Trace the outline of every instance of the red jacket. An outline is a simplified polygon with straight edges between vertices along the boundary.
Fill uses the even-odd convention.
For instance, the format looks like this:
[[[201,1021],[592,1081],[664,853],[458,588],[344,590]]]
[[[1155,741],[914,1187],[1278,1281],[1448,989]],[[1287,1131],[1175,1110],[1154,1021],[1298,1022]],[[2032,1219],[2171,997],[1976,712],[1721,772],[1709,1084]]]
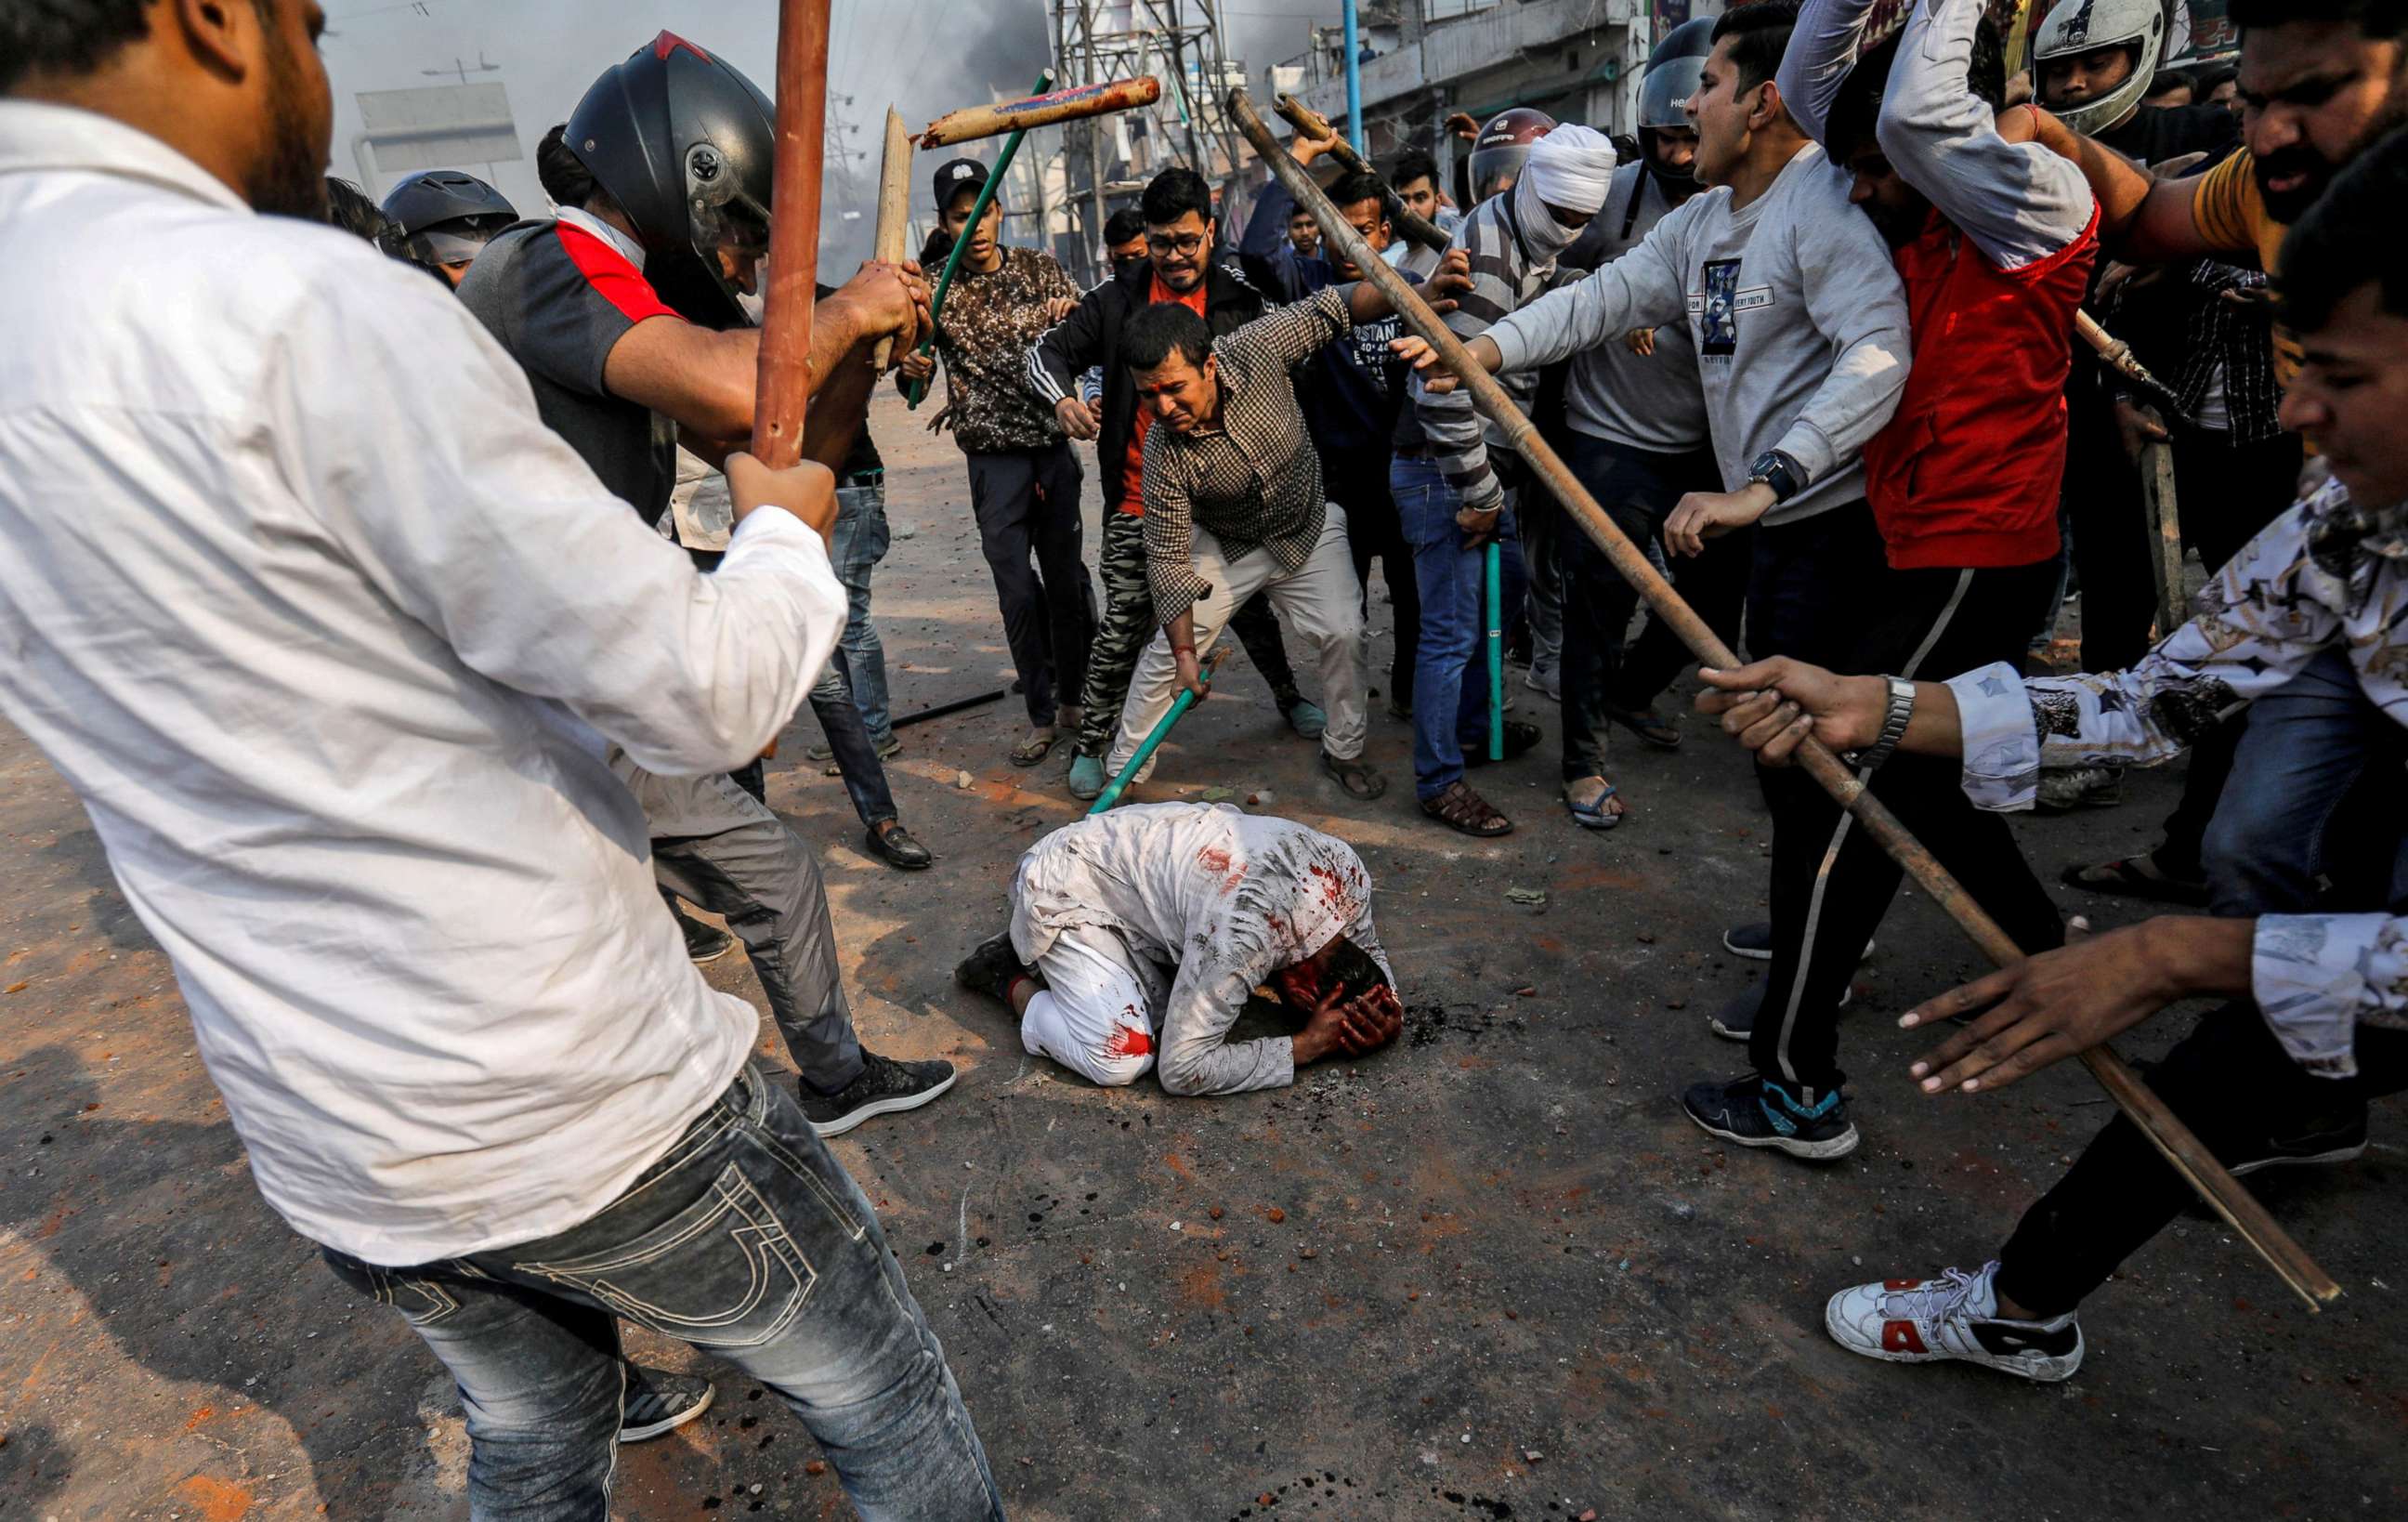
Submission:
[[[2097,254],[2098,213],[2081,237],[2047,259],[2011,272],[1998,268],[1935,210],[1921,236],[1895,254],[1909,307],[1914,348],[1912,369],[1898,412],[1864,450],[1870,500],[1894,568],[1996,568],[2033,564],[2057,553],[2059,495],[2067,455],[2065,389],[2070,369],[2072,324]]]

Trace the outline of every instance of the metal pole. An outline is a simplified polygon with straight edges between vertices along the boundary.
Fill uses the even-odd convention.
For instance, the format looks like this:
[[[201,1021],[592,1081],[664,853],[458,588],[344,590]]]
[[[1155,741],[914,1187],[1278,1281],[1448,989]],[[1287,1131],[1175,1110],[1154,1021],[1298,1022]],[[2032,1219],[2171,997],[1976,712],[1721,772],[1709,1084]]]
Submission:
[[[1404,280],[1370,251],[1304,170],[1281,150],[1241,88],[1229,94],[1230,114],[1300,205],[1324,219],[1325,232],[1388,299],[1407,328],[1428,342],[1517,453],[1666,625],[1706,663],[1725,670],[1741,663],[1734,654],[1618,527],[1503,390]],[[2108,1045],[2081,1053],[2081,1059],[2107,1094],[2175,1170],[2315,1311],[2342,1291]],[[1799,768],[1822,786],[1996,964],[2004,967],[2025,959],[2019,947],[1835,754],[1811,738],[1796,752]]]
[[[1343,21],[1344,74],[1345,79],[1349,140],[1358,156],[1365,151],[1366,144],[1361,102],[1358,53],[1357,0],[1343,0],[1342,15]]]
[[[1164,742],[1175,725],[1197,700],[1194,689],[1182,688],[1165,715],[1148,734],[1127,764],[1096,798],[1088,811],[1089,817],[1099,814],[1114,807],[1138,773]],[[1200,679],[1209,685],[1213,667],[1209,662],[1200,668]]]
[[[1493,539],[1485,546],[1484,561],[1487,622],[1486,659],[1489,691],[1489,758],[1493,763],[1504,760],[1503,631],[1504,612],[1502,604],[1501,545]]]

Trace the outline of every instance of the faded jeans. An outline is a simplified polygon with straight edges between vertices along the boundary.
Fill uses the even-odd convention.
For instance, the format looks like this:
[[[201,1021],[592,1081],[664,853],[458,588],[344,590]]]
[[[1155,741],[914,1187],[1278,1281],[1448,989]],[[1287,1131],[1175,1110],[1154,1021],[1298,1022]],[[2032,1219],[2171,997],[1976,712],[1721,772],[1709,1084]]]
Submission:
[[[889,552],[891,541],[882,479],[853,475],[837,491],[838,513],[828,547],[832,570],[848,596],[848,618],[838,647],[844,656],[841,666],[833,660],[810,696],[817,702],[843,695],[846,681],[871,744],[882,749],[892,738],[890,702],[882,644],[871,621],[871,573]]]
[[[577,1228],[539,1241],[411,1268],[379,1268],[326,1248],[327,1264],[351,1286],[399,1311],[453,1375],[472,1438],[467,1486],[473,1522],[601,1522],[609,1511],[624,1386],[617,1320],[623,1318],[724,1358],[786,1400],[818,1441],[858,1515],[874,1522],[959,1522],[1004,1517],[1001,1497],[939,1344],[907,1285],[869,1203],[815,1135],[795,1099],[750,1065],[626,1192]]]
[[[1413,553],[1421,616],[1412,700],[1416,797],[1426,803],[1464,777],[1464,748],[1484,745],[1489,728],[1487,665],[1483,642],[1488,625],[1483,617],[1485,550],[1465,550],[1455,518],[1461,500],[1428,458],[1398,455],[1391,467],[1391,482],[1405,538]],[[1505,622],[1521,603],[1524,590],[1516,516],[1510,507],[1499,518],[1500,567]]]

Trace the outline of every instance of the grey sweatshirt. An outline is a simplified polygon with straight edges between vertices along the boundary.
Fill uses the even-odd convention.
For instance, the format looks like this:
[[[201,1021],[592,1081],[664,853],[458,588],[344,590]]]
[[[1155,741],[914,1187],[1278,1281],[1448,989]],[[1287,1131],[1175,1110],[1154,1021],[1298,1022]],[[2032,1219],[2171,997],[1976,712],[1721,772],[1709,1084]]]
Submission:
[[[1509,372],[1530,369],[1620,337],[1630,329],[1688,321],[1695,342],[1707,415],[1726,490],[1741,489],[1756,456],[1777,447],[1799,465],[1808,484],[1764,517],[1769,525],[1797,521],[1865,496],[1860,448],[1890,419],[1905,384],[1911,351],[1903,291],[1888,251],[1870,222],[1848,199],[1849,182],[1813,144],[1802,147],[1762,196],[1735,214],[1727,186],[1700,194],[1663,219],[1640,246],[1569,288],[1555,291],[1488,328]]]
[[[1632,353],[1620,337],[1577,352],[1570,361],[1566,386],[1567,419],[1573,429],[1613,445],[1661,453],[1689,452],[1708,445],[1708,426],[1696,352],[1685,322],[1658,326],[1651,355]],[[1594,249],[1596,266],[1616,259],[1636,246],[1673,209],[1657,176],[1635,160],[1617,168],[1606,203],[1579,241],[1582,250]]]

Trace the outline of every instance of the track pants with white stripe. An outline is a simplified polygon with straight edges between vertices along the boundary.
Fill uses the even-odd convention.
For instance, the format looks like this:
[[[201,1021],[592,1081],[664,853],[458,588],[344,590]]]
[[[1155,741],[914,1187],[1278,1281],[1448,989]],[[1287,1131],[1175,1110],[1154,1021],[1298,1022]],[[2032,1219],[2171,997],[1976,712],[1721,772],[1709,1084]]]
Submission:
[[[1758,528],[1747,610],[1749,653],[1756,659],[1784,654],[1849,674],[1887,674],[1939,681],[2001,659],[2021,668],[2036,611],[2044,606],[2057,573],[2054,560],[2008,568],[1894,570],[1868,506],[1856,502],[1792,524]],[[1901,872],[1818,785],[1797,768],[1757,768],[1774,823],[1770,892],[1773,957],[1749,1049],[1755,1069],[1793,1087],[1808,1104],[1846,1079],[1837,1061],[1838,1001],[1900,884]],[[1958,761],[1898,754],[1873,774],[1870,788],[2027,951],[2063,944],[2059,912],[2021,855],[2003,817],[1975,810],[1962,792]]]

